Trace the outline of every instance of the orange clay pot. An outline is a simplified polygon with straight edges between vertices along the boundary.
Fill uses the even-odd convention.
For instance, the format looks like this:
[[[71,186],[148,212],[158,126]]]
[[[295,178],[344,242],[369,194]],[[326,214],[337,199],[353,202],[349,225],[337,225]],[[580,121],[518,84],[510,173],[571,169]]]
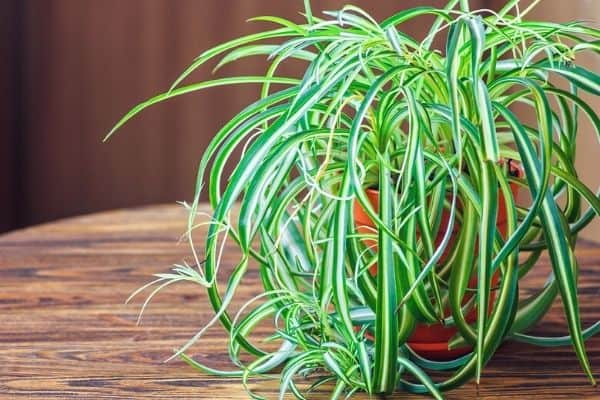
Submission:
[[[459,332],[455,326],[445,326],[441,323],[427,324],[419,323],[407,342],[411,349],[420,355],[428,359],[441,361],[456,358],[466,354],[471,351],[471,346],[449,350],[448,345],[449,340]],[[361,233],[373,233],[375,226],[371,219],[359,203],[355,201],[354,206],[354,218],[357,230]],[[504,196],[500,193],[498,199],[497,227],[502,236],[506,236],[507,222],[507,216]],[[439,232],[434,244],[439,245],[448,226],[450,214],[446,209],[442,214]],[[378,210],[379,198],[379,191],[372,189],[367,189],[366,194],[374,209]],[[453,235],[450,239],[446,251],[442,256],[442,261],[446,257],[454,242],[455,238],[459,233],[459,228],[455,226],[453,230]],[[464,317],[468,323],[475,323],[477,316],[477,309],[473,309]],[[521,177],[523,173],[519,166],[510,163],[511,174]],[[473,276],[469,283],[469,288],[475,289],[477,285],[477,277]],[[498,271],[492,278],[492,285],[497,286],[500,277]],[[496,294],[492,291],[490,298],[489,309],[491,310],[495,301]],[[518,185],[511,183],[511,189],[514,196],[518,194]],[[368,245],[377,250],[377,246],[374,240],[364,240]],[[376,263],[369,271],[374,277],[377,273],[377,266]],[[463,301],[463,305],[469,301],[471,295],[467,294]],[[446,310],[446,316],[450,316],[450,311]]]

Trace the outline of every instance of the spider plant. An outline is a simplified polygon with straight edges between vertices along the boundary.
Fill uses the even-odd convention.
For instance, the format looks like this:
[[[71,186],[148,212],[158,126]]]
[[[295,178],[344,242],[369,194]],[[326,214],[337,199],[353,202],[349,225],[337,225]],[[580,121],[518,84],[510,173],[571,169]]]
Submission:
[[[470,9],[467,0],[451,0],[445,8],[421,7],[403,10],[380,23],[354,5],[316,17],[305,0],[303,23],[270,16],[254,18],[276,25],[270,29],[227,42],[200,54],[167,91],[136,106],[118,122],[108,136],[141,111],[162,101],[206,88],[258,83],[261,96],[229,121],[216,134],[200,161],[194,199],[189,208],[188,237],[195,263],[180,265],[139,290],[156,285],[148,300],[168,284],[190,280],[205,290],[215,313],[213,320],[175,353],[200,371],[223,376],[239,376],[253,398],[262,398],[246,385],[251,377],[277,373],[282,397],[290,391],[300,399],[306,391],[328,382],[333,398],[358,392],[385,393],[402,390],[441,397],[441,391],[452,389],[475,377],[478,384],[484,366],[504,341],[515,340],[544,346],[571,345],[590,381],[594,381],[583,341],[600,330],[599,322],[586,329],[581,326],[577,290],[578,265],[574,253],[578,233],[600,212],[600,197],[579,180],[575,166],[579,116],[589,119],[600,136],[600,119],[579,93],[600,93],[600,75],[576,64],[580,52],[600,54],[600,31],[582,24],[527,21],[531,8],[511,0],[499,11]],[[467,355],[448,361],[429,360],[411,350],[408,340],[417,325],[437,323],[457,328],[447,347],[471,346]],[[217,321],[228,333],[232,370],[217,370],[193,359],[185,352]],[[225,77],[186,85],[183,81],[202,64],[215,61],[217,67],[255,55],[267,57],[271,64],[264,75]],[[533,336],[524,333],[543,317],[557,296],[562,302],[570,336],[557,338]],[[546,251],[553,269],[545,284],[529,297],[519,298],[519,284]],[[251,269],[258,269],[264,292],[233,313],[231,305],[241,282]],[[240,258],[221,283],[217,278],[225,241],[236,245]],[[425,17],[435,19],[424,40],[417,40],[402,30],[407,21]],[[283,76],[277,72],[282,62],[304,63],[303,76]],[[373,222],[372,229],[362,229],[353,219],[353,207],[362,207]],[[209,225],[203,250],[197,249],[191,233],[200,225]],[[201,193],[206,188],[212,214],[199,223]],[[264,343],[253,339],[256,326],[273,326]],[[451,370],[449,378],[433,383],[428,370]],[[506,208],[506,232],[497,229],[498,209]],[[527,202],[517,199],[510,186],[529,194]],[[511,160],[521,165],[523,175],[509,173]],[[300,377],[315,377],[308,390],[297,382]],[[236,166],[230,176],[223,177],[224,166],[233,160]],[[377,202],[370,201],[366,189],[377,189]],[[528,111],[527,123],[515,110],[517,106]],[[244,149],[239,160],[233,159],[237,148]],[[474,323],[464,316],[476,312]],[[441,39],[446,48],[434,48]],[[377,264],[377,274],[368,272]]]

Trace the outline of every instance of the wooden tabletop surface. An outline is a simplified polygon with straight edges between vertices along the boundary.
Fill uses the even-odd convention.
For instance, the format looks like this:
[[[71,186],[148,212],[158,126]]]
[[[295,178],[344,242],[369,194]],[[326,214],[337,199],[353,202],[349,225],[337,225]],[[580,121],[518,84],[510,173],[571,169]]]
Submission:
[[[140,326],[135,325],[140,303],[125,305],[124,300],[155,273],[163,272],[190,255],[187,246],[177,242],[185,224],[185,212],[177,206],[156,206],[95,214],[30,228],[0,236],[0,398],[81,398],[98,399],[115,398],[248,399],[237,379],[226,379],[201,375],[180,361],[163,362],[210,318],[211,313],[199,288],[188,285],[175,286],[156,297],[148,309]],[[600,398],[600,390],[589,385],[570,348],[542,349],[527,345],[508,343],[501,348],[485,370],[478,395],[474,382],[446,394],[448,399],[501,398],[530,399],[565,399]],[[600,247],[582,242],[577,254],[581,264],[580,296],[584,323],[589,324],[600,318]],[[191,352],[196,358],[222,368],[230,368],[222,332],[214,328]],[[538,330],[550,335],[563,335],[566,331],[558,302]],[[253,381],[253,387],[268,398],[277,398],[277,381]],[[600,372],[600,336],[587,342],[593,368]],[[261,291],[257,277],[252,275],[244,284],[240,297],[246,298]],[[543,274],[536,274],[528,284],[539,284]],[[226,253],[232,261],[236,254],[234,249]],[[325,399],[324,392],[310,398]],[[548,265],[536,269],[547,271]],[[414,397],[399,395],[402,399]]]

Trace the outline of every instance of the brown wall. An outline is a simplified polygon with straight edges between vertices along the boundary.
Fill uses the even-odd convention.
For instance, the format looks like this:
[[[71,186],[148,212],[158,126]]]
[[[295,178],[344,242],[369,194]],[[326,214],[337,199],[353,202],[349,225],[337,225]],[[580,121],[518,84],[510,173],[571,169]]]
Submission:
[[[251,16],[268,14],[297,19],[302,1],[252,0],[87,0],[4,0],[0,9],[0,86],[2,95],[0,101],[0,231],[71,215],[118,207],[190,199],[197,161],[214,132],[257,93],[255,88],[214,90],[171,101],[156,107],[135,120],[107,144],[101,144],[101,138],[116,120],[135,103],[166,88],[200,51],[219,42],[259,29],[260,24],[243,22]],[[563,21],[579,18],[588,19],[600,15],[600,0],[544,0],[533,16]],[[598,147],[590,127],[583,125],[582,141],[579,148],[583,180],[598,186],[600,180],[596,165]],[[354,0],[356,4],[383,18],[402,8],[420,4],[443,5],[445,0],[420,1]],[[256,59],[226,69],[224,73],[260,73],[263,64]],[[337,8],[347,2],[342,0],[312,1],[316,10]],[[473,8],[486,6],[498,9],[505,0],[473,1]],[[591,238],[600,238],[600,222],[585,234]],[[417,34],[427,29],[426,23],[407,28]],[[196,80],[207,78],[210,71],[205,69],[195,75]],[[597,59],[584,61],[595,70],[600,70]],[[600,109],[597,98],[594,107]]]
[[[19,224],[19,200],[21,193],[21,188],[18,177],[20,168],[20,152],[23,147],[18,141],[21,136],[20,127],[20,103],[19,99],[20,93],[19,86],[21,79],[19,64],[13,60],[20,60],[20,50],[18,45],[21,36],[20,23],[21,8],[17,2],[9,2],[0,8],[0,61],[0,117],[0,233]]]
[[[243,22],[252,16],[269,14],[298,19],[303,1],[253,0],[87,0],[5,0],[13,15],[7,18],[21,35],[4,36],[3,51],[15,52],[15,43],[22,54],[12,60],[14,68],[1,83],[9,86],[19,84],[18,94],[3,111],[3,115],[22,116],[22,123],[4,122],[2,127],[7,133],[2,139],[2,183],[0,201],[0,230],[17,225],[27,225],[71,215],[112,208],[189,199],[193,191],[196,165],[207,143],[218,128],[257,93],[256,88],[217,89],[175,100],[156,107],[135,120],[107,144],[101,144],[101,139],[115,121],[135,103],[165,89],[200,51],[225,40],[257,30],[260,24]],[[359,0],[352,2],[371,11],[379,19],[403,8],[424,3],[418,0],[396,2],[381,0]],[[261,73],[262,61],[252,60],[227,69],[225,73]],[[337,8],[347,2],[341,0],[313,1],[315,11]],[[415,32],[425,32],[427,23],[408,27]],[[194,76],[198,79],[207,79],[210,70],[204,69]],[[443,5],[445,0],[431,0],[430,5]],[[13,29],[3,24],[2,29]]]

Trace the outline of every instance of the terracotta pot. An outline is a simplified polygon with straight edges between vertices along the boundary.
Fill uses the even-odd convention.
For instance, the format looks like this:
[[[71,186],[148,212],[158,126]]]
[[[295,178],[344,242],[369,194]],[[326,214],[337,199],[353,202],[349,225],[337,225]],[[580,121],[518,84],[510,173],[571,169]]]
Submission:
[[[415,330],[407,342],[411,349],[421,356],[434,360],[446,360],[455,358],[470,352],[472,348],[468,347],[448,350],[448,342],[459,331],[453,326],[445,326],[439,323],[429,325],[421,323],[416,326]],[[358,231],[362,233],[373,233],[375,226],[372,220],[358,202],[355,202],[353,211],[355,223]],[[502,236],[506,236],[507,222],[507,214],[503,196],[500,192],[498,199],[497,227]],[[450,213],[445,209],[442,214],[439,232],[434,244],[439,245],[448,225]],[[373,189],[367,189],[366,194],[374,209],[378,210],[379,192]],[[455,224],[452,235],[442,259],[443,261],[449,251],[452,247],[454,241],[460,230]],[[478,313],[474,307],[465,317],[467,323],[475,323]],[[522,168],[514,163],[509,163],[512,175],[523,176]],[[469,282],[469,288],[473,289],[477,288],[477,279],[475,275]],[[365,240],[364,242],[376,251],[377,245],[375,240]],[[496,286],[499,281],[499,270],[492,278],[492,285]],[[495,300],[495,292],[491,292],[489,307],[491,311]],[[510,184],[514,197],[518,192],[518,185]],[[374,277],[377,273],[377,266],[376,263],[369,271]],[[463,301],[463,305],[470,300],[471,296],[467,294]],[[450,316],[450,310],[446,310],[446,316]]]

